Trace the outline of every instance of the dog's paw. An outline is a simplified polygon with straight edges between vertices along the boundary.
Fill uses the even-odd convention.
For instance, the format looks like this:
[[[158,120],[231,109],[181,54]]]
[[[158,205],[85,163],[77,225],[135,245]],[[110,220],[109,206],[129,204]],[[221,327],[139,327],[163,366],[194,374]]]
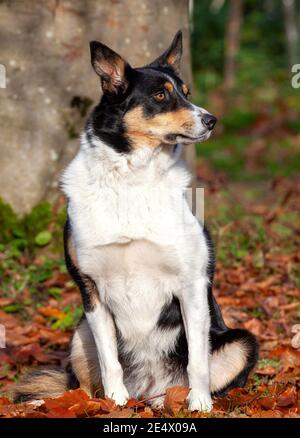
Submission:
[[[127,390],[125,386],[124,385],[116,388],[112,388],[108,391],[106,392],[106,396],[114,400],[116,404],[117,405],[122,406],[126,404],[129,398],[129,395]]]
[[[209,412],[213,409],[213,404],[212,399],[209,393],[191,389],[191,390],[187,398],[188,406],[189,410],[194,411]]]

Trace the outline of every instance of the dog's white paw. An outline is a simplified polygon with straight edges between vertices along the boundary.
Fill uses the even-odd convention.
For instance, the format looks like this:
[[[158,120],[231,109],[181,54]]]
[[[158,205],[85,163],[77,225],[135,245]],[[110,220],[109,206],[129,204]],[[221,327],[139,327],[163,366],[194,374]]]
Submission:
[[[208,393],[193,389],[192,388],[187,398],[188,406],[189,410],[194,411],[209,412],[213,409],[213,404],[212,399],[209,393]]]
[[[129,395],[127,390],[125,386],[124,385],[122,386],[117,387],[113,388],[110,388],[110,390],[106,392],[106,396],[114,400],[117,405],[122,406],[126,404],[129,398]]]

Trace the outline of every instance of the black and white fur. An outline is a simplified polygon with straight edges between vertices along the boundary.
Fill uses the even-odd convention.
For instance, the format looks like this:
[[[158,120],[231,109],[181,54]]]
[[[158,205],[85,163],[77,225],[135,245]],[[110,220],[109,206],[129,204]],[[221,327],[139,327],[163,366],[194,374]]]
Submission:
[[[81,140],[81,149],[63,174],[62,185],[68,201],[68,219],[65,230],[65,251],[68,270],[80,289],[86,314],[73,336],[68,374],[48,371],[30,376],[17,388],[17,398],[38,398],[57,395],[65,389],[80,386],[90,394],[104,395],[113,398],[119,406],[125,404],[129,397],[152,397],[165,392],[166,388],[176,385],[190,386],[188,405],[191,410],[209,411],[212,407],[211,394],[223,394],[230,388],[244,385],[249,373],[256,363],[258,346],[254,336],[245,330],[228,328],[225,324],[218,305],[212,294],[214,259],[212,242],[207,230],[193,215],[183,194],[190,183],[190,175],[180,157],[184,144],[207,139],[210,135],[216,119],[205,110],[190,103],[187,99],[187,91],[178,75],[181,52],[181,33],[178,33],[169,49],[152,64],[140,69],[133,69],[118,55],[102,44],[95,42],[91,44],[92,64],[102,81],[103,97],[89,119]],[[161,405],[162,399],[155,399],[154,404]],[[51,390],[51,382],[56,382],[55,390]]]

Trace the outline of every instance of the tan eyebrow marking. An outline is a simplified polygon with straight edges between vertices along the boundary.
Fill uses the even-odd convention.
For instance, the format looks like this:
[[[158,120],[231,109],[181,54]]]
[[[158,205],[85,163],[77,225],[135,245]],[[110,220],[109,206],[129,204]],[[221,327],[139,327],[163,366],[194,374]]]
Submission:
[[[185,95],[187,95],[189,93],[189,89],[187,85],[185,84],[182,85],[182,90]]]
[[[173,92],[174,88],[172,83],[168,81],[164,83],[164,87],[171,93]]]

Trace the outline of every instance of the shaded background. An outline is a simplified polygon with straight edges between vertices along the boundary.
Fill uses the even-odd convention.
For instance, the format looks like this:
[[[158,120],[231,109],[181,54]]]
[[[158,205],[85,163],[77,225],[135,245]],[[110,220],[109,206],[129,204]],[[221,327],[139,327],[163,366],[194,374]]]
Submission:
[[[11,382],[18,379],[24,367],[45,364],[65,364],[71,331],[82,315],[79,293],[66,273],[62,252],[62,230],[65,219],[65,202],[58,189],[59,173],[78,149],[78,136],[91,106],[98,101],[99,83],[90,66],[88,40],[99,39],[124,55],[133,66],[142,65],[154,58],[166,48],[179,27],[184,33],[183,77],[192,87],[192,100],[215,114],[219,120],[213,137],[207,142],[186,149],[186,158],[194,171],[196,183],[205,187],[205,217],[217,247],[217,264],[215,291],[227,324],[232,327],[245,327],[257,335],[261,345],[260,361],[245,390],[215,403],[214,416],[300,416],[297,391],[300,373],[300,330],[295,326],[300,320],[300,174],[300,90],[291,87],[291,67],[299,62],[300,3],[295,0],[167,0],[88,0],[1,1],[0,6],[0,62],[7,68],[7,88],[0,90],[0,263],[0,322],[7,328],[7,348],[0,351],[0,391],[5,393]]]

